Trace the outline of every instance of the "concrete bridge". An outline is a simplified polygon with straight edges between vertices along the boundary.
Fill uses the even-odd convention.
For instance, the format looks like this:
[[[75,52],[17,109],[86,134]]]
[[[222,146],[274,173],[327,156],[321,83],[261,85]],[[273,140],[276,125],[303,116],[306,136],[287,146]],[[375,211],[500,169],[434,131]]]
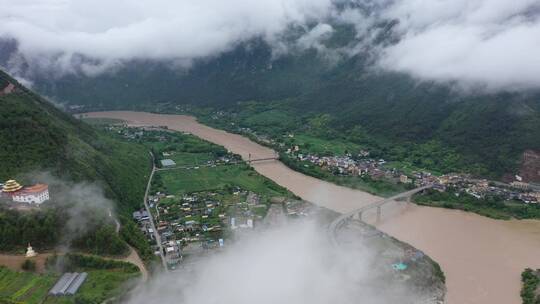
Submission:
[[[363,213],[370,210],[375,209],[377,210],[377,221],[381,221],[382,211],[382,206],[387,204],[401,199],[410,197],[415,194],[430,188],[433,186],[431,185],[428,185],[416,188],[370,204],[342,215],[335,219],[329,226],[328,232],[333,243],[337,246],[337,234],[338,230],[344,226],[348,220],[356,217],[361,220]]]
[[[261,158],[254,159],[250,159],[246,161],[244,161],[242,162],[247,162],[249,164],[258,162],[271,161],[277,160],[280,158],[277,156],[273,157]]]

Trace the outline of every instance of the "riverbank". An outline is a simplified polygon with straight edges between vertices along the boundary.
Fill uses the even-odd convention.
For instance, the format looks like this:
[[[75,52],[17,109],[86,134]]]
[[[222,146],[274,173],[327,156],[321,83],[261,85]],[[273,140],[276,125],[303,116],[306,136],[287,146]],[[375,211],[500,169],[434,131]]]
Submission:
[[[381,223],[378,228],[392,236],[423,251],[439,263],[445,273],[448,290],[447,301],[451,304],[486,303],[520,304],[520,273],[527,267],[540,268],[540,221],[529,220],[525,221],[499,221],[460,211],[408,205],[408,207],[395,210],[394,215]],[[381,198],[364,192],[339,186],[310,177],[294,171],[277,161],[253,164],[257,171],[304,199],[341,213],[353,210],[380,199]],[[208,127],[199,123],[192,117],[180,115],[165,115],[136,112],[99,112],[87,114],[91,117],[104,117],[124,120],[135,126],[166,126],[172,130],[187,132],[222,146],[244,158],[262,158],[275,156],[275,151],[255,143],[244,137]]]

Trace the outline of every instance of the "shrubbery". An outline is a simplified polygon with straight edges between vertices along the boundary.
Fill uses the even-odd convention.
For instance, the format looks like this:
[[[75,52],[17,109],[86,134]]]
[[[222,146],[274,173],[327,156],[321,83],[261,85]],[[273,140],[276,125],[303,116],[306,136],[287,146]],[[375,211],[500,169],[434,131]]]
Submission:
[[[70,253],[65,255],[66,265],[73,268],[77,267],[79,268],[102,269],[121,269],[127,272],[137,272],[139,271],[138,267],[131,263],[120,261],[111,260],[105,259],[95,256],[90,256]]]
[[[522,277],[522,285],[521,296],[524,304],[540,304],[540,295],[536,295],[536,291],[540,283],[540,279],[538,274],[540,270],[535,271],[531,269],[527,268],[522,274],[521,279]]]
[[[35,261],[28,259],[27,259],[22,263],[21,268],[26,271],[30,271],[32,272],[36,270],[36,265]]]

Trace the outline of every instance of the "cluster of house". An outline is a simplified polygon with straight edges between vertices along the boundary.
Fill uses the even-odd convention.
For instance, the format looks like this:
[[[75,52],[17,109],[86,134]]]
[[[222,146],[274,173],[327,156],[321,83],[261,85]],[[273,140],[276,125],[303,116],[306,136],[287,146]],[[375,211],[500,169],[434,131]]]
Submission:
[[[11,199],[13,202],[39,205],[50,199],[49,194],[48,185],[44,184],[38,184],[30,186],[24,186],[20,184],[15,180],[9,180],[4,183],[0,185],[1,189],[0,196],[4,198]]]
[[[306,161],[338,175],[363,176],[368,176],[377,180],[385,178],[396,182],[407,183],[412,183],[413,180],[395,168],[385,168],[386,161],[383,159],[374,159],[366,158],[370,153],[362,150],[358,155],[358,159],[353,158],[351,154],[339,156],[320,156],[300,153],[298,145],[288,149],[285,153],[290,155],[301,161]],[[433,177],[428,173],[418,173],[422,175],[414,178],[421,183],[425,183],[430,182]]]
[[[150,241],[155,241],[155,232],[159,235],[162,250],[168,264],[173,269],[181,261],[186,252],[206,251],[223,247],[225,243],[225,237],[224,230],[237,231],[245,229],[253,229],[255,220],[263,217],[257,217],[251,209],[259,204],[260,197],[254,193],[236,189],[231,195],[241,197],[246,200],[235,203],[223,201],[219,198],[221,193],[212,191],[198,192],[177,197],[158,192],[148,198],[148,204],[154,215],[156,231],[152,228],[150,215],[145,210],[133,212],[133,219],[137,221],[141,229],[147,236]],[[158,245],[156,245],[156,254],[160,254]]]
[[[341,156],[319,156],[301,152],[299,146],[285,147],[284,143],[279,143],[265,135],[259,134],[250,128],[238,127],[238,132],[249,136],[261,143],[271,145],[280,150],[285,150],[285,153],[301,161],[306,161],[332,172],[337,175],[368,176],[376,180],[384,179],[395,182],[418,185],[432,185],[436,190],[445,191],[449,183],[459,191],[467,193],[477,198],[482,198],[492,195],[508,200],[519,200],[525,203],[540,203],[540,186],[523,182],[521,178],[517,175],[514,181],[508,184],[498,182],[475,179],[463,174],[451,174],[439,177],[435,176],[428,172],[417,172],[407,175],[394,168],[387,168],[385,159],[369,159],[369,151],[361,150],[355,158],[350,154]],[[227,113],[221,112],[216,112],[212,119],[221,119]],[[295,134],[284,134],[283,137],[293,138]]]
[[[106,127],[106,130],[117,134],[123,137],[124,139],[133,140],[141,139],[145,134],[145,132],[156,131],[160,131],[171,132],[167,126],[157,126],[135,127],[130,127],[125,124],[117,124],[111,125]],[[154,140],[155,139],[160,142],[165,142],[168,140],[166,134],[159,134],[154,136]]]
[[[528,204],[531,203],[535,204],[540,202],[540,188],[531,184],[523,182],[520,176],[516,176],[514,181],[508,184],[500,182],[491,181],[484,179],[476,179],[464,174],[448,174],[437,178],[437,185],[441,185],[445,191],[448,186],[460,192],[466,193],[478,199],[480,199],[491,196],[501,198],[505,200],[514,200],[521,201]]]
[[[306,154],[299,153],[299,147],[295,146],[287,150],[287,153],[301,161],[306,161],[318,166],[337,175],[364,176],[368,176],[373,179],[378,180],[384,179],[389,181],[407,184],[413,184],[417,186],[432,185],[434,189],[445,192],[450,185],[455,190],[469,194],[479,199],[489,196],[495,196],[507,200],[517,200],[527,203],[536,203],[540,202],[540,187],[523,182],[521,177],[516,176],[514,181],[509,184],[481,179],[477,179],[465,174],[449,174],[441,176],[436,176],[428,172],[414,172],[408,175],[394,168],[389,168],[385,166],[386,162],[383,158],[378,160],[367,158],[370,152],[362,151],[358,154],[358,159],[354,159],[350,154],[342,156],[325,156],[321,157],[316,155]]]

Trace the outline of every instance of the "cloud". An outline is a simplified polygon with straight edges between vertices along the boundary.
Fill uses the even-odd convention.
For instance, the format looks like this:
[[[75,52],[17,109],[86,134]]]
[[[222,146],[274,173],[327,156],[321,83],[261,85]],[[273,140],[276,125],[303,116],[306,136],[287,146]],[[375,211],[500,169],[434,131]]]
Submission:
[[[491,90],[523,90],[540,88],[540,61],[536,54],[540,49],[540,3],[536,0],[343,0],[153,0],[130,1],[80,0],[0,0],[0,38],[12,38],[18,41],[20,52],[32,67],[65,72],[82,72],[90,76],[112,70],[131,60],[172,61],[175,67],[188,67],[197,59],[214,57],[254,38],[262,38],[272,45],[274,54],[280,56],[289,52],[312,48],[332,58],[357,55],[373,57],[376,66],[384,70],[407,73],[421,80],[435,81]],[[336,33],[334,24],[353,24],[357,32],[355,40],[345,48],[331,50],[324,46],[324,40]],[[388,44],[377,44],[380,23],[398,21],[390,33],[397,39]],[[302,27],[306,32],[290,45],[284,41],[285,31],[295,28]]]
[[[323,50],[327,48],[322,44],[323,40],[330,38],[333,32],[332,26],[328,24],[321,23],[316,26],[304,35],[299,38],[297,43],[301,48],[305,49],[314,48],[318,50]]]
[[[331,0],[232,0],[228,1],[214,0],[185,0],[181,1],[167,0],[116,1],[96,0],[48,0],[34,1],[30,0],[10,1],[0,0],[1,11],[0,16],[0,36],[16,39],[19,43],[19,50],[29,58],[38,58],[44,55],[54,59],[54,64],[59,68],[70,68],[77,55],[98,60],[100,64],[109,65],[118,60],[147,59],[156,60],[188,60],[212,56],[230,49],[239,43],[257,37],[263,37],[269,39],[282,32],[291,24],[303,24],[312,19],[319,19],[328,12],[331,6]],[[84,63],[88,69],[97,63]]]
[[[106,198],[103,188],[99,185],[95,183],[81,182],[76,183],[60,179],[54,176],[49,172],[32,172],[24,175],[26,180],[32,180],[37,183],[44,183],[48,185],[50,190],[51,200],[55,206],[65,211],[67,216],[64,228],[62,232],[61,246],[68,246],[71,241],[86,234],[104,223],[116,225],[116,220],[114,204],[110,199]]]
[[[423,302],[401,283],[394,283],[380,279],[380,274],[375,274],[372,268],[374,254],[357,242],[353,242],[349,247],[337,249],[328,244],[325,230],[309,221],[289,224],[251,235],[228,247],[224,252],[202,259],[191,269],[181,269],[172,274],[162,274],[145,286],[139,287],[127,302],[131,304],[148,303],[173,303],[192,304],[229,303],[246,304],[250,303],[267,304],[292,304],[305,303],[316,304],[339,303],[387,304],[394,303],[418,303]]]
[[[446,0],[436,1],[414,0],[398,0],[388,7],[382,12],[382,18],[400,20],[396,30],[401,38],[399,42],[382,50],[379,63],[384,69],[409,73],[419,78],[444,82],[456,82],[460,85],[482,87],[490,91],[503,89],[514,90],[540,88],[540,61],[537,54],[540,50],[540,3],[536,0]]]

